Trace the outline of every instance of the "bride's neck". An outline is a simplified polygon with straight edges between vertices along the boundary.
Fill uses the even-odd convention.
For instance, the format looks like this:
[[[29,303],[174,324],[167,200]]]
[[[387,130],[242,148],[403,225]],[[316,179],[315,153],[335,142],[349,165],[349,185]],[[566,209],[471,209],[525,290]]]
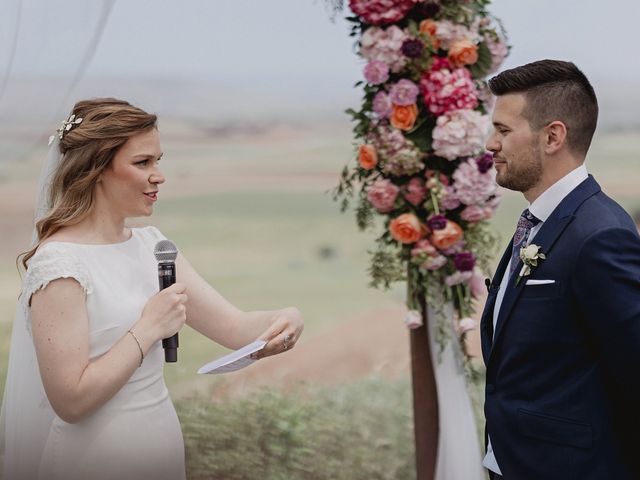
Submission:
[[[100,208],[99,204],[94,207],[87,217],[77,224],[66,228],[67,232],[75,237],[83,243],[117,243],[122,242],[128,239],[130,235],[129,229],[125,227],[125,218],[107,209]]]

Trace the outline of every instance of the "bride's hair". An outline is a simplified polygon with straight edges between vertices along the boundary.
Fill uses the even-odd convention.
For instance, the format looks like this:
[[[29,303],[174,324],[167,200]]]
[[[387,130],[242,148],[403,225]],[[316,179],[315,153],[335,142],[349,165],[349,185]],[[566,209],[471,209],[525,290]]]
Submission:
[[[110,163],[117,152],[131,137],[157,127],[157,117],[121,100],[110,98],[99,98],[77,102],[72,111],[76,118],[82,118],[82,122],[63,134],[59,144],[60,152],[62,156],[59,166],[53,175],[49,192],[50,211],[36,223],[37,242],[33,248],[23,253],[22,264],[26,270],[28,261],[34,254],[42,242],[61,228],[79,223],[88,215],[92,208],[94,188],[101,174]]]

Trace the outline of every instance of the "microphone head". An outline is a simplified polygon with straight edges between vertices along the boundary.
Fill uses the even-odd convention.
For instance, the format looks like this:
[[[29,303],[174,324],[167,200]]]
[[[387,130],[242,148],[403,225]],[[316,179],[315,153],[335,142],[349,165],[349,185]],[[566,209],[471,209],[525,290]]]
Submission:
[[[155,257],[158,262],[174,262],[177,257],[178,251],[176,245],[172,242],[168,240],[160,240],[156,245],[154,249],[154,253]]]

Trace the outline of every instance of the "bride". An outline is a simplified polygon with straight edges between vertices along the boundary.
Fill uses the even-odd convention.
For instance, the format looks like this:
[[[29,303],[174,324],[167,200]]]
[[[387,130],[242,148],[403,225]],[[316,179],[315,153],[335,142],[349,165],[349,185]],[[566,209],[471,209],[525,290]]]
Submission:
[[[184,446],[178,419],[163,380],[163,356],[160,341],[178,332],[186,323],[214,341],[234,349],[259,338],[269,341],[259,356],[275,355],[295,346],[304,324],[298,309],[243,312],[230,303],[201,278],[181,254],[176,261],[177,283],[158,293],[157,264],[153,254],[155,243],[165,238],[155,227],[127,228],[125,218],[151,215],[164,178],[159,166],[162,153],[155,116],[118,99],[97,99],[79,102],[57,132],[41,180],[34,246],[23,255],[22,264],[26,269],[13,330],[1,425],[4,478],[9,479],[185,479]]]

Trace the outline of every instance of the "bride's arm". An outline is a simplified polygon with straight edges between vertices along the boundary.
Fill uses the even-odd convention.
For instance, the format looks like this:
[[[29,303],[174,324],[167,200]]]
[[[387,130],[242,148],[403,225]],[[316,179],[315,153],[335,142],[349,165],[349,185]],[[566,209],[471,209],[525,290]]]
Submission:
[[[125,384],[140,364],[141,356],[136,339],[128,332],[106,353],[90,362],[89,355],[89,325],[84,290],[76,280],[69,278],[61,278],[51,282],[31,297],[32,332],[41,376],[47,397],[57,415],[68,423],[75,423],[94,411],[114,396]],[[186,296],[183,285],[177,284],[156,295],[146,304],[140,319],[132,329],[145,355],[157,340],[173,335],[184,324]]]
[[[187,324],[212,340],[228,348],[237,349],[259,338],[269,342],[258,356],[262,357],[284,352],[284,338],[288,337],[286,345],[289,349],[295,344],[303,329],[303,320],[297,308],[291,307],[273,311],[242,311],[227,300],[202,278],[180,253],[176,261],[177,280],[186,286],[189,297],[187,304]]]

